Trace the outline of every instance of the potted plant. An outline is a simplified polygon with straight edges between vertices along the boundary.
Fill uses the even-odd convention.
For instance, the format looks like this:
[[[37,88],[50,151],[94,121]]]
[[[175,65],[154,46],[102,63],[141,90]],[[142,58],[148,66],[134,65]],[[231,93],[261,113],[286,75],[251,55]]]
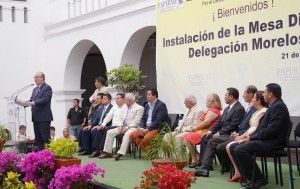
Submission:
[[[93,175],[95,176],[99,174],[100,173],[102,178],[103,178],[105,174],[105,170],[101,168],[97,168],[97,167],[96,163],[88,163],[84,166],[78,165],[74,165],[67,167],[62,167],[57,170],[49,185],[49,189],[63,189],[67,188],[71,189],[84,188],[92,188],[92,184],[89,182],[93,180]]]
[[[25,156],[21,161],[21,172],[25,174],[24,181],[27,182],[33,181],[34,185],[35,183],[38,189],[46,188],[46,187],[52,178],[54,174],[55,170],[54,171],[55,157],[53,153],[53,152],[46,150],[42,150],[37,152],[32,152]]]
[[[134,93],[139,99],[139,95],[138,92],[146,87],[143,83],[144,78],[148,77],[144,75],[143,76],[141,71],[134,69],[132,64],[124,64],[124,65],[117,68],[112,69],[111,71],[107,72],[108,79],[107,84],[108,84],[115,88],[118,92],[127,93],[131,92]]]
[[[12,172],[19,173],[21,172],[21,160],[15,153],[9,152],[3,152],[5,153],[0,153],[0,187],[2,183],[3,182],[5,177],[7,177],[8,172]]]
[[[135,189],[170,189],[168,188],[185,189],[190,188],[192,184],[196,182],[197,178],[195,177],[193,172],[181,171],[183,170],[177,169],[174,165],[168,164],[166,165],[159,165],[159,166],[143,172],[142,179],[139,186],[136,186]]]
[[[52,140],[51,139],[50,144],[46,144],[45,147],[48,150],[54,153],[55,157],[56,157],[55,162],[55,169],[59,169],[62,166],[70,166],[76,164],[81,164],[81,159],[77,158],[74,158],[74,156],[78,149],[78,142],[75,142],[74,140],[63,138],[58,138],[60,139]]]
[[[188,157],[187,151],[184,145],[177,145],[175,136],[171,134],[172,132],[169,126],[167,124],[164,131],[163,129],[153,140],[149,145],[147,148],[146,159],[151,161],[153,166],[157,168],[159,164],[165,165],[166,164],[174,164],[177,168],[182,169],[187,165],[187,161]],[[164,140],[164,136],[166,133],[170,133],[168,138]]]
[[[0,152],[2,152],[4,144],[5,144],[8,139],[9,135],[9,131],[5,128],[5,125],[2,125],[0,122]]]

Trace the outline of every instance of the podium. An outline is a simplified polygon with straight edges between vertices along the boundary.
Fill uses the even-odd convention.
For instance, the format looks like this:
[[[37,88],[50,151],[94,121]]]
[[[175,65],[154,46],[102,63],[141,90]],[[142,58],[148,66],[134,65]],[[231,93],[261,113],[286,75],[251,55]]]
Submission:
[[[4,98],[7,100],[7,117],[8,117],[6,126],[9,131],[9,137],[4,146],[5,147],[4,151],[14,151],[18,153],[21,151],[18,149],[17,148],[18,141],[16,137],[16,135],[18,132],[20,124],[20,120],[19,111],[23,108],[24,108],[25,114],[25,125],[27,125],[26,122],[26,112],[25,108],[26,106],[26,102],[19,99],[15,97],[11,96],[12,97],[8,97]]]

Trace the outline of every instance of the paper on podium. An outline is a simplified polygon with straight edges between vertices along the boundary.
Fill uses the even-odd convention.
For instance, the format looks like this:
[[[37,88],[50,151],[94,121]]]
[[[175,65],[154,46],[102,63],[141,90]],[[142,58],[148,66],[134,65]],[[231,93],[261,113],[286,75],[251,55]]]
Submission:
[[[17,98],[15,98],[15,103],[18,105],[22,106],[27,107],[27,103],[26,105],[27,101],[23,101]]]

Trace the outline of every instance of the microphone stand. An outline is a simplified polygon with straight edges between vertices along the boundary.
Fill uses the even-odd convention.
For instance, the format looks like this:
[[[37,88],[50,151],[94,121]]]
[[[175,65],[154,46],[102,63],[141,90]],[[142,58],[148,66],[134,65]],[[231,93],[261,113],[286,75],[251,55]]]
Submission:
[[[17,100],[18,95],[22,92],[29,88],[30,87],[34,85],[35,84],[29,84],[31,85],[26,85],[26,86],[13,93],[11,96],[11,98],[14,98],[15,103]],[[26,138],[27,136],[25,132],[25,136],[24,145],[25,145],[23,151],[24,149],[24,154],[27,150],[27,138]],[[21,146],[20,136],[20,132],[18,138],[19,138],[19,142],[18,146],[20,147],[19,151],[19,155],[21,150],[22,150],[21,148],[22,144]],[[24,106],[25,120],[25,124],[27,127],[26,112],[26,106]],[[17,108],[18,114],[18,120],[20,126],[20,122],[19,113],[20,109],[19,107]],[[16,97],[13,96],[16,94]]]
[[[16,97],[16,99],[18,95],[25,90],[30,87],[34,85],[35,84],[29,84],[31,85],[27,85],[19,90],[13,93],[11,96],[12,97],[16,94],[17,94]]]

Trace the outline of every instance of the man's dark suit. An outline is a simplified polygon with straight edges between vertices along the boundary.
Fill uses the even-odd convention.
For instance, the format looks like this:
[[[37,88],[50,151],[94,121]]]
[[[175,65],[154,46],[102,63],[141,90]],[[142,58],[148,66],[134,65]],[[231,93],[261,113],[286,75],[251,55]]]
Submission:
[[[166,125],[163,123],[168,123],[166,124],[171,125],[171,121],[169,118],[167,108],[165,104],[158,99],[157,100],[153,108],[152,112],[152,116],[151,125],[147,126],[147,121],[150,107],[148,103],[146,106],[141,120],[140,127],[140,128],[145,129],[149,130],[148,131],[142,139],[140,136],[141,132],[138,128],[137,130],[132,132],[130,136],[131,141],[135,142],[136,144],[140,146],[143,151],[146,151],[148,146],[153,139],[158,133],[162,131],[162,132],[166,129]]]
[[[252,174],[253,166],[253,160],[254,162],[253,156],[254,152],[266,152],[281,149],[285,147],[286,143],[285,139],[288,129],[290,123],[290,119],[288,110],[285,104],[281,99],[277,99],[268,109],[260,122],[258,127],[254,134],[250,135],[250,140],[247,144],[238,145],[235,149],[233,155],[237,157],[237,161],[238,167],[240,167],[245,174],[246,178],[251,178]],[[262,179],[264,178],[260,170],[256,164],[255,179]]]
[[[164,128],[160,125],[163,123],[168,123],[166,124],[171,125],[171,121],[168,116],[168,111],[166,106],[163,102],[158,99],[157,100],[153,109],[152,114],[152,121],[151,126],[147,129],[150,131],[155,130],[153,129],[158,129],[158,131],[160,131]],[[150,108],[148,104],[146,104],[144,112],[141,120],[140,127],[141,128],[145,128],[147,127],[146,124],[148,116],[148,113]]]
[[[255,113],[256,109],[256,108],[252,106],[249,110],[244,116],[237,130],[236,131],[238,134],[240,136],[246,132],[249,128],[250,127],[249,122],[253,114]],[[226,151],[226,145],[233,141],[234,140],[230,139],[227,141],[222,143],[217,146],[217,153],[220,157],[221,156],[224,169],[225,168],[229,168],[230,164],[229,158]]]
[[[36,91],[38,87],[34,88],[32,94],[30,101],[34,103],[34,104],[31,109],[32,113],[32,120],[34,128],[35,138],[36,142],[38,146],[39,150],[43,149],[45,144],[49,143],[50,135],[50,126],[51,122],[53,119],[51,108],[52,90],[50,86],[44,82],[41,85],[37,92]]]
[[[98,130],[96,129],[92,130],[92,129],[88,130],[83,130],[82,135],[82,149],[87,152],[91,152],[92,148],[91,150],[92,145],[94,145],[95,144],[96,136],[98,132]],[[104,107],[103,105],[99,108],[97,112],[97,115],[94,120],[93,118],[91,125],[93,129],[94,126],[96,126],[99,124],[101,117],[102,117],[102,121],[104,120],[106,116],[109,112],[113,106],[110,103],[109,105],[106,109],[103,115],[103,117],[102,115],[103,109],[104,111]],[[110,122],[106,125],[111,125],[111,122]]]
[[[244,108],[240,103],[238,100],[229,111],[230,106],[227,107],[219,120],[214,124],[210,130],[211,134],[208,138],[203,137],[201,144],[201,153],[203,153],[202,160],[201,158],[202,164],[204,169],[208,169],[211,167],[215,154],[217,146],[222,143],[229,140],[230,138],[231,132],[235,132],[240,124],[240,123],[243,118],[245,113],[245,109]],[[220,136],[219,137],[208,140],[213,136],[211,135],[216,133],[218,132]],[[206,148],[206,144],[207,142],[207,146]]]

